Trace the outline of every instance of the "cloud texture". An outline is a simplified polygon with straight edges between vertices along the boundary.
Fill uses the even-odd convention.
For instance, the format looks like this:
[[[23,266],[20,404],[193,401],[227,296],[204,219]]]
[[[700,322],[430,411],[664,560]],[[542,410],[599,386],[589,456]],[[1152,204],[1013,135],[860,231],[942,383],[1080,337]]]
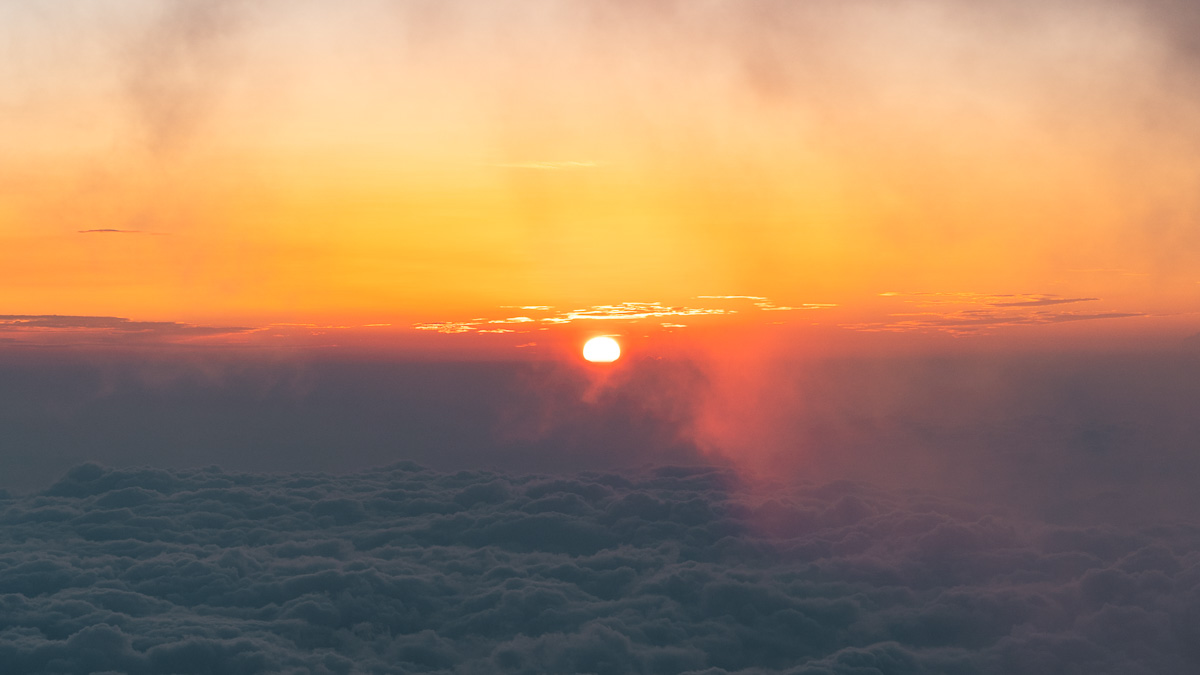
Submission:
[[[218,470],[107,469],[90,463],[76,467],[42,494],[0,501],[0,656],[8,673],[412,673],[843,673],[1186,673],[1199,666],[1200,566],[1196,528],[1064,528],[986,515],[953,502],[843,482],[778,491],[745,488],[721,469],[668,467],[633,476],[593,472],[572,477],[514,476],[478,472],[438,473],[409,463],[346,476],[235,474]]]

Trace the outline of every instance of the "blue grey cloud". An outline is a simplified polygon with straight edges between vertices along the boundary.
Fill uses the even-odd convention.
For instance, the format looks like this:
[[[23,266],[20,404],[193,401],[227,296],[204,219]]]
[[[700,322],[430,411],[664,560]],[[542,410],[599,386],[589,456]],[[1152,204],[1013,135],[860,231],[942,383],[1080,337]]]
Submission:
[[[247,327],[227,327],[205,326],[174,322],[156,321],[137,321],[121,317],[53,315],[0,315],[0,330],[18,333],[59,333],[84,336],[79,342],[102,342],[106,340],[157,339],[197,337],[243,333],[255,330]]]
[[[469,472],[443,473],[406,463],[351,475],[228,473],[217,468],[177,471],[78,466],[43,493],[0,502],[0,658],[9,673],[412,673],[841,673],[1058,673],[1070,667],[1091,673],[1190,672],[1200,665],[1195,618],[1200,611],[1199,533],[1192,527],[1068,528],[995,515],[922,493],[892,492],[848,481],[771,491],[747,489],[723,469],[665,467],[634,474],[593,472],[564,477]]]
[[[334,362],[300,357],[224,356],[194,351],[135,355],[0,349],[0,486],[17,494],[45,488],[72,465],[91,460],[118,466],[145,464],[174,468],[215,464],[242,471],[355,471],[405,458],[445,471],[486,468],[510,471],[571,472],[656,464],[713,463],[689,441],[707,394],[722,384],[693,362],[632,358],[598,388],[582,369],[548,363],[454,363]],[[1200,519],[1195,487],[1200,475],[1200,457],[1189,451],[1200,431],[1194,403],[1200,396],[1200,363],[1193,348],[1153,354],[1088,354],[970,355],[837,360],[773,368],[752,393],[759,413],[738,429],[771,431],[741,448],[772,462],[774,476],[816,481],[854,478],[893,488],[915,488],[1003,504],[1053,522],[1081,524],[1153,522]]]

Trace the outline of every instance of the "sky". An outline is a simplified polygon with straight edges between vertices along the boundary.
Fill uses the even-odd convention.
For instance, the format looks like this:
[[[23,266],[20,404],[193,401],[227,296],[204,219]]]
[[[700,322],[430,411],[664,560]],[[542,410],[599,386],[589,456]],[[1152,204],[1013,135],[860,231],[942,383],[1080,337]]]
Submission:
[[[789,673],[1159,673],[1197,670],[1200,394],[1200,8],[1186,0],[809,0],[352,0],[335,4],[309,0],[0,0],[0,572],[0,660],[26,673],[436,672]],[[583,361],[582,344],[595,335],[619,340],[623,356],[608,365]]]
[[[744,295],[812,311],[738,312],[737,323],[783,323],[845,331],[985,332],[1037,324],[1043,333],[1183,336],[1194,330],[1200,290],[1194,162],[1197,140],[1195,11],[1181,2],[1016,2],[997,8],[955,0],[920,2],[404,2],[155,2],[5,2],[0,102],[5,117],[0,272],[8,315],[104,317],[202,327],[219,344],[282,332],[302,341],[323,330],[369,342],[409,344],[414,325],[526,316],[528,305],[553,308],[541,320],[588,308],[647,302],[692,309],[724,309],[703,296]],[[1052,331],[1055,324],[1095,321],[1101,325]],[[652,317],[647,330],[688,320]],[[516,346],[497,336],[495,352]]]
[[[975,490],[943,477],[953,451],[899,469],[866,448],[1025,444],[1061,452],[1087,437],[1172,449],[1196,429],[1185,410],[1200,332],[1200,216],[1194,158],[1199,139],[1197,10],[1181,2],[1014,2],[998,8],[957,0],[894,2],[443,2],[360,0],[351,3],[146,1],[0,4],[0,135],[0,357],[9,401],[7,485],[47,485],[76,461],[115,459],[192,466],[191,444],[250,468],[361,468],[382,460],[460,457],[462,466],[606,466],[685,447],[700,461],[734,461],[750,474],[900,475],[923,486]],[[618,338],[626,356],[611,367],[588,366],[579,358],[583,340],[601,334]],[[313,439],[357,438],[335,461]],[[425,406],[420,416],[369,412]],[[463,447],[509,447],[509,453],[464,452]],[[297,431],[322,419],[322,433]]]

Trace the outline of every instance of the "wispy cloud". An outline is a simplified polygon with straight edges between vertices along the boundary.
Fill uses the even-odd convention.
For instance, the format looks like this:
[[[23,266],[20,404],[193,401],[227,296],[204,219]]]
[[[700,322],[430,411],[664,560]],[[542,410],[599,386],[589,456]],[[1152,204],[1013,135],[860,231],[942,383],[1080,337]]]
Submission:
[[[968,292],[938,292],[910,293],[886,292],[879,295],[883,297],[898,297],[909,303],[922,305],[966,304],[983,305],[997,307],[1043,306],[1065,304],[1099,300],[1094,297],[1066,298],[1054,294],[1032,293],[991,294]]]
[[[754,303],[756,307],[764,311],[783,311],[806,310],[812,310],[836,307],[836,304],[826,303],[806,303],[796,306],[783,306],[775,305],[770,302],[765,301]]]
[[[474,322],[446,322],[440,322],[418,323],[413,326],[418,330],[435,331],[450,334],[475,332],[478,324]]]
[[[546,326],[595,321],[613,321],[634,322],[655,319],[670,319],[681,317],[717,316],[752,313],[758,311],[780,311],[824,309],[837,306],[829,303],[805,303],[795,306],[776,305],[763,296],[727,295],[715,296],[697,296],[696,300],[736,301],[741,307],[665,305],[659,302],[627,302],[594,306],[560,311],[550,306],[538,305],[519,306],[528,314],[501,318],[477,318],[466,321],[455,321],[420,323],[413,325],[417,330],[434,331],[451,334],[475,332],[526,332],[530,330],[544,330]],[[504,330],[492,328],[496,324],[524,324],[523,328]],[[667,321],[658,325],[667,328],[685,328],[686,324]]]
[[[207,326],[175,322],[147,321],[135,321],[128,318],[101,316],[38,315],[0,315],[0,333],[8,333],[10,341],[25,342],[22,337],[55,335],[81,341],[104,342],[138,340],[154,341],[159,340],[168,342],[216,336],[240,334],[251,332],[256,329],[245,327]]]
[[[241,3],[228,0],[183,0],[159,5],[153,19],[138,38],[126,47],[125,91],[148,149],[156,153],[174,151],[196,136],[212,113],[214,104],[226,84],[229,68],[234,65],[237,39],[253,13],[250,8],[256,3]]]
[[[1039,297],[1034,299],[1016,300],[1001,302],[991,302],[990,305],[996,307],[1026,307],[1058,305],[1100,300],[1097,298],[1092,297],[1078,298],[1063,298],[1056,296],[1049,295]]]
[[[627,302],[613,305],[600,305],[565,313],[562,317],[570,321],[585,320],[627,320],[679,316],[713,315],[737,313],[737,310],[675,306],[665,306],[660,303]]]
[[[899,299],[903,302],[927,310],[915,312],[898,312],[887,314],[882,321],[844,325],[855,330],[900,332],[913,331],[939,331],[959,335],[973,334],[1007,326],[1053,324],[1079,321],[1136,317],[1145,315],[1138,312],[1104,311],[1083,312],[1039,309],[1101,300],[1094,297],[1066,297],[1044,293],[988,294],[968,292],[903,293],[887,292],[879,296]]]

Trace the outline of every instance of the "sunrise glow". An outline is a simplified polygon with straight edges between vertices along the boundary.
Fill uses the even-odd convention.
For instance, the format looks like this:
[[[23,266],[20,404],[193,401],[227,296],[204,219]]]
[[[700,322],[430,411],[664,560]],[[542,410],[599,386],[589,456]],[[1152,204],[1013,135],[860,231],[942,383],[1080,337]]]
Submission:
[[[0,22],[17,38],[0,68],[0,101],[9,102],[0,172],[8,189],[0,210],[0,283],[8,316],[101,317],[196,327],[211,342],[255,342],[274,334],[335,344],[373,339],[385,323],[395,345],[432,344],[421,327],[477,324],[461,333],[489,333],[499,354],[566,323],[606,318],[677,333],[714,320],[855,333],[1170,334],[1200,302],[1198,246],[1188,244],[1198,211],[1188,139],[1197,136],[1186,88],[1153,86],[1172,57],[1153,26],[1110,4],[1065,20],[1054,11],[1016,13],[1003,31],[989,31],[987,12],[939,13],[918,3],[830,5],[821,11],[788,2],[754,13],[733,2],[703,3],[661,15],[590,0],[576,3],[447,2],[429,16],[406,3],[367,3],[354,10],[317,4],[248,10],[235,3],[60,3],[97,19],[57,22],[19,2],[0,9]]]

